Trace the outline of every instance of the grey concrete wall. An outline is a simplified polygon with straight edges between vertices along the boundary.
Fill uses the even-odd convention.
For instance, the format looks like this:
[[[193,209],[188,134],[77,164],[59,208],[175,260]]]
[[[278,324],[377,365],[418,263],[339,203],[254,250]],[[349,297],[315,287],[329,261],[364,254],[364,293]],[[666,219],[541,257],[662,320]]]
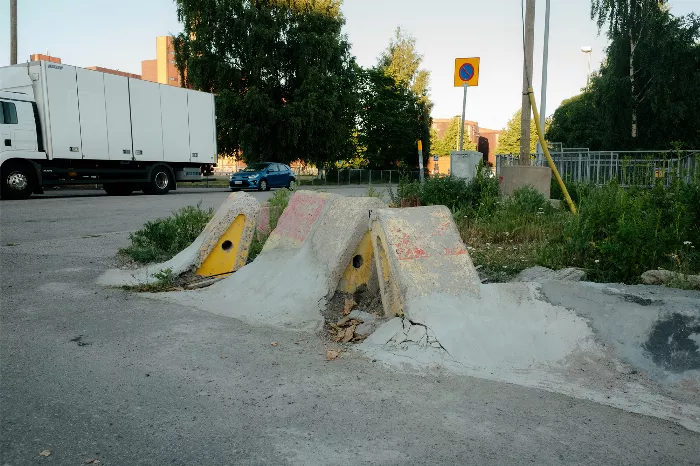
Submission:
[[[550,197],[550,187],[552,172],[549,167],[531,166],[502,166],[500,169],[499,184],[502,193],[506,195],[512,195],[516,189],[527,185],[531,186],[544,195],[548,200]]]

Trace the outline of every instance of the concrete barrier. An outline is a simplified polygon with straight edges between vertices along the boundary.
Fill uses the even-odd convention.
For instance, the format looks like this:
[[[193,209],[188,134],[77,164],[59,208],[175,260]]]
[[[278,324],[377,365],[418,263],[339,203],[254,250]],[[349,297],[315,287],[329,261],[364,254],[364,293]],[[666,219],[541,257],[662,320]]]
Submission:
[[[384,206],[381,200],[374,198],[348,198],[326,193],[299,191],[293,194],[289,204],[256,260],[231,276],[203,290],[157,294],[157,298],[254,323],[262,323],[286,328],[318,330],[323,322],[321,311],[325,309],[327,299],[332,297],[356,256],[367,231],[370,211]],[[351,279],[345,283],[359,283],[361,279]]]
[[[552,173],[550,167],[536,166],[522,166],[515,165],[511,166],[501,166],[500,170],[499,183],[502,194],[509,196],[517,189],[529,185],[544,195],[546,199],[550,198],[550,192]]]
[[[153,283],[157,280],[153,275],[163,270],[170,269],[175,277],[191,271],[203,277],[224,276],[238,270],[246,264],[248,252],[260,210],[259,203],[251,196],[245,193],[232,193],[223,203],[201,233],[193,243],[170,260],[133,270],[117,269],[110,269],[98,278],[98,283],[108,286],[138,285]]]
[[[406,315],[409,319],[418,318],[430,310],[417,307],[420,299],[428,296],[479,297],[480,280],[453,221],[450,210],[445,205],[402,209],[383,209],[372,212],[371,231],[375,259],[385,314],[397,316]]]

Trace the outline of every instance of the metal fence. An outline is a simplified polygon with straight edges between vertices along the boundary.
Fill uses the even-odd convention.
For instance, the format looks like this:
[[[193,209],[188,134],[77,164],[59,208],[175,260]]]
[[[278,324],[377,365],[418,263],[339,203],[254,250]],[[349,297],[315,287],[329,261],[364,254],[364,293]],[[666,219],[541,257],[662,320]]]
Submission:
[[[415,179],[419,179],[420,171],[379,170],[358,169],[341,169],[337,170],[320,170],[316,176],[310,176],[298,175],[298,181],[300,184],[321,185],[366,185],[397,184],[402,178]]]
[[[660,180],[668,185],[675,179],[682,179],[686,181],[700,177],[700,151],[589,151],[585,149],[564,149],[550,154],[562,178],[566,181],[589,183],[601,186],[615,181],[622,186],[651,186]],[[498,175],[502,166],[519,165],[519,155],[499,154],[496,158],[496,170]],[[546,160],[541,160],[533,153],[527,165],[547,165]]]

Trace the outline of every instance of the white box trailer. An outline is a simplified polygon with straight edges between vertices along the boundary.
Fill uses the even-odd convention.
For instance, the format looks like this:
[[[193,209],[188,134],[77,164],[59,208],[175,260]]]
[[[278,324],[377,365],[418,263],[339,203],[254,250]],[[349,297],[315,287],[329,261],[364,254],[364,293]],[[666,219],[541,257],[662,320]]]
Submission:
[[[164,194],[175,188],[178,181],[195,181],[212,172],[217,163],[215,106],[212,94],[44,61],[0,68],[0,169],[3,198],[26,198],[33,192],[42,193],[42,187],[66,184],[102,184],[108,194],[125,195],[137,190],[155,194]]]

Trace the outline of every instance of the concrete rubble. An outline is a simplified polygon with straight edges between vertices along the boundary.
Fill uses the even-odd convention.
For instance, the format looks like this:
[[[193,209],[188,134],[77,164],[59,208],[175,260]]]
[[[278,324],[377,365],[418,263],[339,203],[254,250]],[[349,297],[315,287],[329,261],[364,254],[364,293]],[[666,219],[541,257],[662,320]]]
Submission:
[[[511,280],[511,282],[538,282],[544,280],[580,281],[585,280],[586,274],[584,270],[577,268],[566,268],[554,271],[555,270],[540,266],[536,266],[521,271],[518,275]]]

